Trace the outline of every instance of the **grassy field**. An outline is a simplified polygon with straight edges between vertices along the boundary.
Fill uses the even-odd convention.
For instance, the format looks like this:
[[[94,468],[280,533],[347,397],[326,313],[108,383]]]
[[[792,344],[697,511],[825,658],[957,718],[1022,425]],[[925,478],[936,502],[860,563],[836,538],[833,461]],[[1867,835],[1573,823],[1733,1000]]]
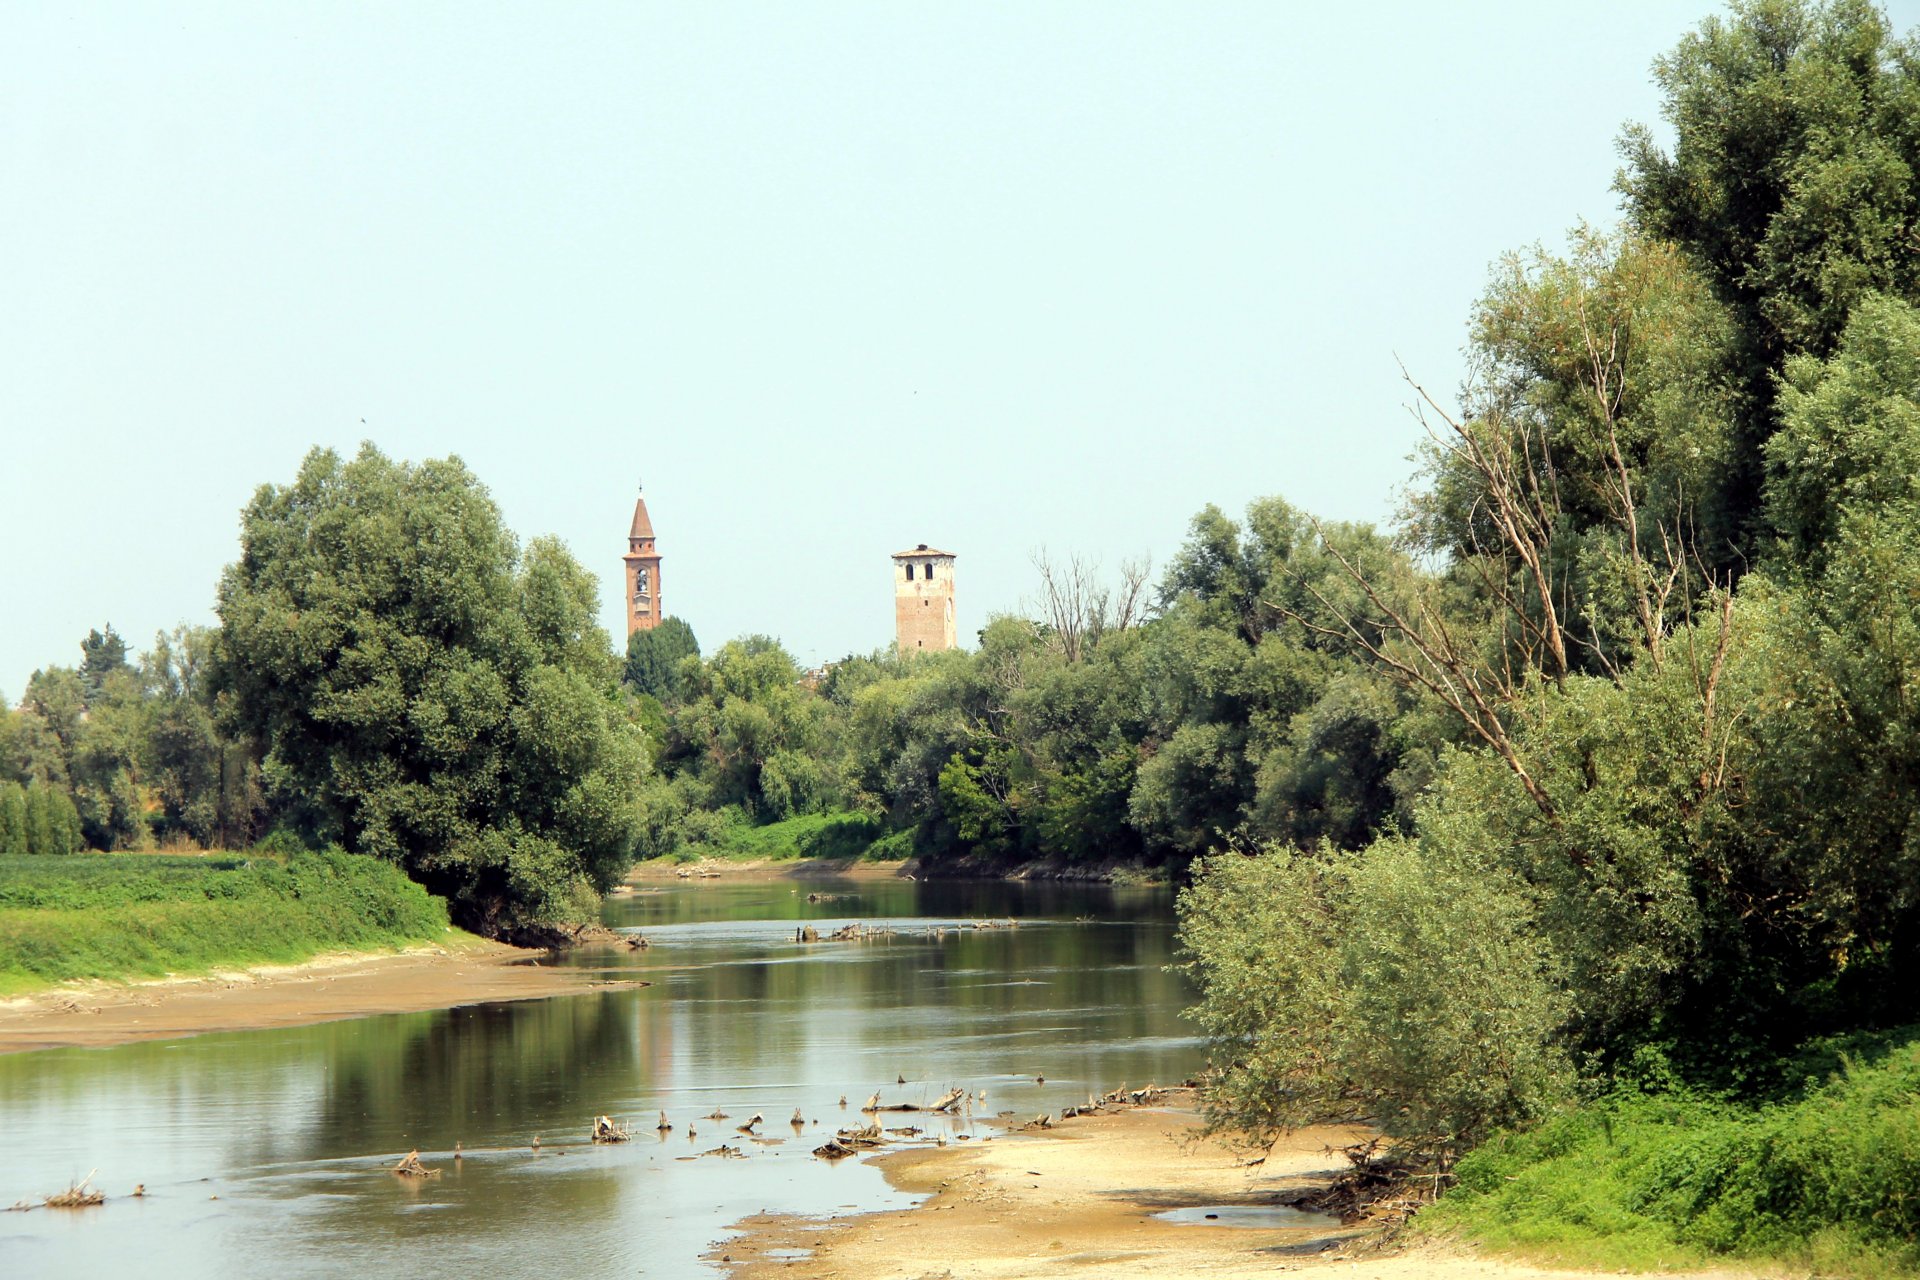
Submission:
[[[15,995],[74,979],[128,980],[198,972],[229,965],[297,962],[327,951],[372,949],[448,938],[446,906],[386,863],[336,852],[211,857],[104,855],[0,858],[0,995]]]
[[[1459,1234],[1540,1262],[1639,1271],[1707,1265],[1732,1259],[1779,1263],[1804,1273],[1869,1277],[1920,1276],[1920,1037],[1920,1028],[1905,1037],[1835,1058],[1833,1068],[1814,1072],[1765,1105],[1744,1104],[1677,1091],[1616,1093],[1532,1131],[1495,1140],[1461,1161],[1458,1186],[1418,1218],[1421,1230]]]

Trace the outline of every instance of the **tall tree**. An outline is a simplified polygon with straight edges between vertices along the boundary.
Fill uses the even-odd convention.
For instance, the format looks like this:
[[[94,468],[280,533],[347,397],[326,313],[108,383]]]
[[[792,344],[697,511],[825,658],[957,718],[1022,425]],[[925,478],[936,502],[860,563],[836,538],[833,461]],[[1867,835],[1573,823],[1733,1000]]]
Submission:
[[[1920,300],[1920,42],[1897,38],[1885,14],[1866,0],[1739,0],[1729,19],[1710,18],[1654,66],[1676,142],[1668,153],[1646,127],[1629,128],[1621,144],[1627,166],[1618,181],[1640,230],[1680,246],[1731,311],[1738,334],[1732,367],[1740,393],[1736,433],[1723,502],[1742,519],[1747,542],[1758,529],[1763,447],[1775,428],[1775,379],[1793,355],[1829,356],[1855,303],[1874,290]]]
[[[350,463],[327,449],[311,452],[291,486],[263,486],[243,514],[241,558],[224,573],[218,594],[222,631],[216,685],[227,697],[232,726],[262,743],[265,781],[286,812],[312,835],[397,862],[449,902],[460,923],[495,935],[533,937],[581,916],[627,866],[635,837],[634,792],[646,765],[642,741],[621,713],[612,645],[596,625],[593,581],[556,541],[538,540],[522,556],[489,494],[458,459],[395,463],[368,443]]]
[[[699,645],[691,626],[681,618],[669,616],[652,629],[637,630],[629,636],[623,680],[637,692],[650,695],[667,705],[676,704],[685,693],[681,665],[688,657],[699,657]]]

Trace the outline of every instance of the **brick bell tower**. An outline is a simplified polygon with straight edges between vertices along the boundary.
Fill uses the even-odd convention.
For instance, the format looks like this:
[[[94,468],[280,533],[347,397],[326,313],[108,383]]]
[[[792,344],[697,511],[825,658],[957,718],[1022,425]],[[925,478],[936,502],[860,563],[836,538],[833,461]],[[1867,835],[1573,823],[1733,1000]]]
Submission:
[[[954,553],[931,548],[923,542],[914,549],[893,553],[896,617],[896,644],[901,653],[951,650],[957,645],[954,611]]]
[[[642,492],[636,500],[629,536],[629,551],[625,554],[624,586],[627,603],[627,634],[655,628],[665,616],[660,574],[661,557],[657,549],[654,531]]]

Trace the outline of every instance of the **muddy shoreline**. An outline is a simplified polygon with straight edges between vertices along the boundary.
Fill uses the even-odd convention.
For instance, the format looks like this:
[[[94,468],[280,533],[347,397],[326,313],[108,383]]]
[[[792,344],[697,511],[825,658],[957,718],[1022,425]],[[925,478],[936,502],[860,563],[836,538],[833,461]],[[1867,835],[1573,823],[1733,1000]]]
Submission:
[[[329,954],[298,965],[249,967],[188,978],[129,983],[73,983],[0,1003],[0,1054],[61,1047],[93,1048],[223,1031],[259,1030],[490,1002],[523,1000],[640,985],[606,981],[590,971],[545,963],[549,954],[465,937],[442,946],[413,947],[398,952]]]
[[[1367,1133],[1350,1125],[1298,1130],[1250,1165],[1246,1153],[1200,1137],[1198,1117],[1184,1109],[1142,1108],[1066,1121],[1052,1130],[954,1146],[896,1151],[873,1160],[894,1187],[928,1198],[906,1210],[815,1218],[762,1214],[735,1224],[740,1234],[716,1246],[708,1256],[738,1280],[811,1280],[855,1276],[883,1280],[1020,1280],[1091,1275],[1162,1280],[1201,1275],[1228,1280],[1264,1280],[1275,1272],[1338,1265],[1340,1274],[1360,1280],[1467,1280],[1581,1280],[1595,1273],[1544,1269],[1450,1245],[1382,1243],[1378,1234],[1323,1218],[1259,1228],[1211,1225],[1203,1213],[1239,1207],[1270,1207],[1332,1180],[1345,1163],[1337,1150]],[[1693,1273],[1698,1280],[1745,1280],[1749,1272]],[[1156,1216],[1182,1209],[1201,1220],[1193,1225]]]

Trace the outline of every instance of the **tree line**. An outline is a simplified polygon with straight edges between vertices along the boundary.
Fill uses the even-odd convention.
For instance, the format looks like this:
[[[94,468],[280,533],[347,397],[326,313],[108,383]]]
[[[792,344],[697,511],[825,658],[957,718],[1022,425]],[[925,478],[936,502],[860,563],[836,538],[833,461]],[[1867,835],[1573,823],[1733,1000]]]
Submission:
[[[811,676],[771,637],[740,637],[705,656],[683,622],[633,636],[623,665],[595,618],[593,581],[557,542],[518,542],[464,465],[314,452],[291,484],[263,486],[243,515],[241,556],[220,581],[218,629],[169,635],[134,662],[110,631],[89,639],[79,667],[42,670],[0,726],[0,778],[68,797],[86,844],[111,849],[177,839],[228,847],[267,835],[387,858],[447,899],[458,922],[506,937],[539,937],[581,918],[635,857],[695,854],[797,817],[833,824],[838,847],[950,861],[1161,862],[1185,877],[1182,935],[1212,1056],[1206,1101],[1216,1121],[1260,1134],[1331,1113],[1374,1115],[1407,1155],[1444,1166],[1496,1128],[1529,1123],[1585,1089],[1666,1065],[1737,1083],[1762,1078],[1798,1039],[1915,1019],[1904,974],[1920,953],[1920,185],[1920,48],[1867,3],[1758,0],[1705,23],[1655,66],[1675,141],[1630,129],[1623,140],[1623,222],[1503,258],[1468,320],[1472,376],[1459,398],[1408,387],[1426,426],[1421,478],[1390,528],[1328,522],[1279,498],[1199,513],[1160,573],[1044,563],[1033,607],[989,621],[970,652],[856,655]]]

